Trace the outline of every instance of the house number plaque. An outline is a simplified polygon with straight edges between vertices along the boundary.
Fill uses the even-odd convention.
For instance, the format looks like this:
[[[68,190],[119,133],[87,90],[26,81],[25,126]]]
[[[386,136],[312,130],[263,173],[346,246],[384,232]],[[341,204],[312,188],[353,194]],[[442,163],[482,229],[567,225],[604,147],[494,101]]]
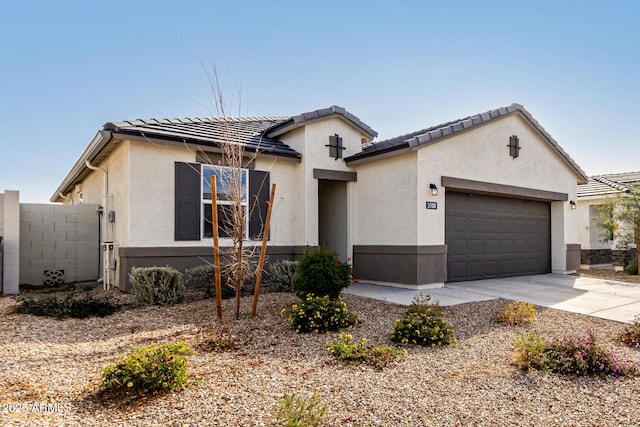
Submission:
[[[426,204],[426,209],[437,209],[437,202],[429,201],[427,201]]]

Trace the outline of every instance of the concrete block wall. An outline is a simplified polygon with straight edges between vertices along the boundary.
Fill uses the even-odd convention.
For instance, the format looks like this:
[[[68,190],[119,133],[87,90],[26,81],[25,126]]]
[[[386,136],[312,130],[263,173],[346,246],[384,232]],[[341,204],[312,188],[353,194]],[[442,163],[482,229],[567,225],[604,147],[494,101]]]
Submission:
[[[2,292],[5,294],[17,294],[19,291],[19,270],[20,262],[19,243],[20,237],[19,233],[20,217],[19,191],[6,191],[0,195],[1,201],[1,206],[0,210],[2,213],[0,234],[3,238],[2,245]]]
[[[97,280],[100,274],[99,223],[95,205],[21,204],[20,209],[20,284],[39,285],[49,284],[53,281],[68,283],[73,282]]]

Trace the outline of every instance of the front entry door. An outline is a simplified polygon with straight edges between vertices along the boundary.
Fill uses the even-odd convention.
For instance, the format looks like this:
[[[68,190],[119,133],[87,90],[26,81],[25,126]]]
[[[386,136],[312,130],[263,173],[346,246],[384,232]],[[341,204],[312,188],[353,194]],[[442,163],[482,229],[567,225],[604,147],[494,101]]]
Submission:
[[[347,260],[348,207],[347,202],[347,182],[341,181],[328,180],[318,179],[318,209],[319,245],[339,254],[338,257],[342,262]]]

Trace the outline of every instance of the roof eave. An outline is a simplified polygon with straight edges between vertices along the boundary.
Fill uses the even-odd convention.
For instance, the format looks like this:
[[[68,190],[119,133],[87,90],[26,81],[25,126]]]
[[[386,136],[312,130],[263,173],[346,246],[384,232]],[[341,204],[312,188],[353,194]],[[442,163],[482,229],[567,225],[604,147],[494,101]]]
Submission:
[[[78,178],[83,172],[87,170],[86,161],[92,162],[113,138],[111,132],[106,130],[100,130],[94,137],[88,146],[59,186],[49,200],[54,203],[62,201],[61,195],[68,193],[72,188]]]

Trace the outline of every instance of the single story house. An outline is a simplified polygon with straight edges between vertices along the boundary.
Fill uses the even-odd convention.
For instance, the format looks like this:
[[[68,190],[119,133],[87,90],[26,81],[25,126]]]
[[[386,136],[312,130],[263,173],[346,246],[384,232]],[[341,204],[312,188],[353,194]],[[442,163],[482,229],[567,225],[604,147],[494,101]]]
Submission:
[[[640,172],[621,173],[590,176],[588,182],[578,186],[577,193],[577,201],[576,218],[578,226],[578,234],[581,247],[581,267],[587,269],[592,265],[609,264],[613,263],[617,270],[622,270],[626,262],[634,256],[634,251],[623,250],[618,248],[618,243],[612,234],[606,236],[607,232],[598,227],[599,219],[601,212],[597,208],[613,198],[622,197],[631,192],[634,187],[640,185]]]
[[[277,183],[268,248],[269,260],[299,257],[307,247],[323,246],[337,252],[342,259],[352,259],[357,278],[366,282],[415,288],[436,287],[446,282],[545,273],[572,273],[580,266],[580,250],[573,209],[577,185],[588,181],[584,172],[521,104],[514,104],[376,142],[376,131],[342,107],[334,106],[288,117],[138,120],[104,124],[52,196],[51,202],[99,204],[105,263],[105,279],[127,290],[128,274],[133,266],[170,265],[182,270],[212,260],[211,202],[207,177],[220,172],[220,144],[224,141],[245,145],[247,159],[243,181],[248,208],[252,213],[245,231],[248,243],[259,235],[271,183]],[[218,201],[219,212],[226,201]]]

